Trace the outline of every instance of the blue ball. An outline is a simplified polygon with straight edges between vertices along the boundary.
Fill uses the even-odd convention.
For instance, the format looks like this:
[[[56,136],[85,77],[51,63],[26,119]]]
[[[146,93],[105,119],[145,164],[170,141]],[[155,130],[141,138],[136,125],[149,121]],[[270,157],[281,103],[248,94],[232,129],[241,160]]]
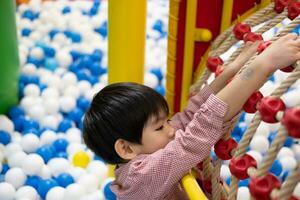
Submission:
[[[71,184],[74,183],[74,179],[73,178],[70,174],[66,173],[62,173],[56,177],[56,180],[59,185],[65,188],[66,187]]]
[[[91,68],[89,68],[92,75],[97,76],[101,75],[103,72],[104,71],[101,67],[99,63],[94,62],[90,67]]]
[[[44,199],[45,199],[46,195],[50,189],[56,186],[58,186],[58,183],[53,179],[47,179],[45,180],[40,180],[39,183],[37,190],[39,195]]]
[[[25,119],[23,125],[23,130],[35,129],[39,130],[39,124],[36,120],[30,119]]]
[[[243,179],[245,180],[241,180],[240,179],[239,184],[238,186],[241,187],[243,186],[248,187],[250,179]]]
[[[55,154],[55,157],[58,158],[63,158],[68,159],[68,154],[65,152],[59,152]]]
[[[38,176],[28,176],[26,181],[25,185],[31,186],[36,189],[38,188],[39,183],[41,180],[42,179]]]
[[[153,29],[161,33],[165,32],[163,30],[163,25],[164,27],[163,21],[159,19],[160,20],[156,20],[156,21],[152,27],[152,29]]]
[[[94,61],[101,62],[103,55],[103,51],[100,49],[95,49],[91,55],[91,56]]]
[[[44,66],[45,68],[51,71],[55,71],[58,66],[58,63],[56,59],[54,58],[46,58]]]
[[[56,140],[53,142],[53,145],[57,152],[65,152],[69,144],[69,142],[65,139],[61,138]]]
[[[38,85],[40,89],[41,92],[48,87],[47,85],[43,83],[39,83],[39,85]]]
[[[69,111],[68,118],[70,119],[77,123],[78,123],[80,122],[82,117],[83,117],[84,113],[80,108],[77,107],[75,108],[70,112]]]
[[[64,32],[63,30],[64,35],[69,38],[70,38],[73,33],[71,33],[73,32],[69,30],[65,30]]]
[[[39,82],[39,77],[35,75],[27,75],[27,84],[33,83],[31,84],[37,84],[38,86]]]
[[[45,55],[48,57],[54,57],[56,53],[55,49],[49,46],[44,46],[43,48],[42,46]]]
[[[66,14],[71,12],[71,8],[68,6],[67,6],[63,8],[62,13],[62,14]]]
[[[0,143],[6,145],[9,143],[10,143],[11,139],[11,137],[9,133],[5,131],[1,131],[0,129]]]
[[[13,119],[17,118],[21,116],[25,116],[25,112],[24,109],[19,106],[13,106],[9,111],[8,116],[12,119]]]
[[[39,130],[35,129],[36,128],[33,128],[29,129],[25,129],[21,132],[25,135],[29,133],[35,134],[35,135],[39,137],[40,135],[40,134]]]
[[[115,200],[117,199],[115,194],[111,191],[110,187],[112,182],[108,182],[104,187],[104,192],[103,190],[104,195],[107,200]]]
[[[82,70],[78,70],[76,73],[77,78],[79,81],[84,80],[90,81],[89,80],[90,72],[89,71],[85,69],[80,69]]]
[[[44,60],[39,60],[30,56],[28,56],[27,59],[27,63],[29,63],[33,64],[37,67],[41,66],[43,61]]]
[[[41,146],[41,147],[37,149],[36,153],[40,155],[43,159],[46,164],[50,159],[52,159],[54,156],[55,151],[54,147],[53,147],[49,145],[45,145]]]
[[[33,11],[31,10],[27,10],[23,12],[22,17],[22,18],[26,18],[31,20],[32,21],[35,19],[35,15]]]
[[[99,33],[102,37],[106,38],[107,36],[107,21],[105,21],[100,27],[95,29],[95,31]]]
[[[73,43],[80,43],[81,41],[81,35],[79,33],[75,33],[73,32],[72,36],[71,34],[71,39]]]
[[[23,30],[22,28],[22,36],[26,36],[25,37],[29,36],[32,31],[32,30],[28,28],[24,28]]]
[[[23,130],[24,121],[26,120],[24,116],[18,116],[20,117],[13,118],[12,121],[14,125],[15,130],[19,132],[22,132]]]
[[[99,82],[99,79],[95,76],[89,76],[88,81],[89,81],[91,85],[93,85]]]
[[[160,82],[163,78],[163,76],[162,72],[160,68],[154,68],[149,71],[154,74],[159,80]]]
[[[92,16],[96,15],[98,12],[98,6],[95,6],[93,5],[89,12],[89,15]]]
[[[57,130],[59,132],[66,132],[68,129],[72,127],[72,121],[70,119],[64,118],[60,123]]]
[[[6,173],[9,169],[9,168],[8,164],[4,163],[2,166],[2,169],[1,174],[6,174]]]
[[[92,56],[86,55],[85,55],[81,57],[78,64],[78,67],[82,69],[83,68],[90,68],[92,66],[93,62],[92,58],[90,57]]]
[[[73,50],[71,50],[70,53],[71,57],[72,55],[73,61],[74,61],[81,57],[82,56],[84,55],[80,52]]]
[[[70,71],[76,74],[79,70],[78,65],[79,64],[73,62],[73,64],[72,62],[70,66],[69,67],[69,71]]]
[[[163,86],[159,85],[154,89],[162,96],[165,96],[165,88]]]
[[[50,38],[53,39],[53,38],[56,34],[60,32],[58,29],[52,29],[49,33]]]
[[[282,173],[283,167],[282,169],[282,165],[279,160],[275,160],[272,165],[271,170],[270,168],[270,172],[277,176],[278,176]]]
[[[77,106],[83,110],[84,111],[86,111],[89,107],[91,102],[87,99],[83,97],[79,97],[77,101]]]
[[[294,143],[294,142],[293,138],[289,136],[289,138],[288,136],[284,144],[285,147],[291,147]]]

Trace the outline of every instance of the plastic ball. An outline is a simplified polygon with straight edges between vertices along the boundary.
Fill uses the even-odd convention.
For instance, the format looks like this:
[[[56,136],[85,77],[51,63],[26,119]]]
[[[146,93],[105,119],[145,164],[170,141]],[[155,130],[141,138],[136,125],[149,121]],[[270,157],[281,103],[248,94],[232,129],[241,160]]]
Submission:
[[[81,98],[78,98],[77,102],[77,106],[83,110],[84,111],[85,111],[89,108],[90,104],[90,101],[87,99],[83,97],[79,97]]]
[[[22,186],[24,187],[20,187],[17,191],[15,195],[16,200],[17,199],[21,199],[22,198],[26,199],[26,198],[30,200],[37,200],[38,198],[38,194],[34,187],[28,186]]]
[[[80,167],[71,167],[68,171],[69,174],[73,177],[75,181],[78,181],[80,177],[86,174],[87,173],[86,170]]]
[[[275,160],[272,165],[272,166],[270,170],[270,172],[276,175],[277,176],[279,176],[281,173],[283,169],[283,168],[279,160]]]
[[[44,165],[44,161],[42,157],[40,155],[34,154],[29,154],[25,159],[22,165],[22,168],[26,174],[31,176],[34,175],[38,175],[42,169]]]
[[[50,169],[47,165],[44,165],[41,170],[39,174],[37,175],[42,179],[50,179],[52,177]]]
[[[15,153],[14,154],[7,158],[8,164],[11,168],[14,167],[21,167],[27,155],[22,151],[19,151]]]
[[[295,158],[290,156],[285,156],[287,157],[284,157],[280,159],[279,160],[282,166],[284,171],[286,171],[293,170],[296,166],[296,162]]]
[[[54,176],[58,176],[59,174],[67,172],[70,168],[70,164],[67,159],[61,158],[54,158],[50,160],[49,161],[47,164],[50,170],[52,175]]]
[[[34,58],[40,60],[44,58],[44,52],[42,48],[40,47],[35,47],[31,50],[30,55]]]
[[[10,143],[11,141],[11,136],[8,132],[0,130],[0,143],[4,145],[6,145]]]
[[[285,157],[294,157],[294,153],[293,152],[290,148],[286,147],[282,147],[279,151],[277,155],[277,159],[281,159]]]
[[[268,151],[269,147],[269,142],[267,138],[263,136],[259,135],[255,136],[254,137],[251,141],[250,144],[250,148],[257,151],[262,153],[266,153]]]
[[[111,191],[110,187],[113,180],[112,179],[109,179],[105,180],[105,181],[102,186],[102,188],[105,198],[111,200],[115,200],[117,199],[115,194]]]
[[[91,89],[92,86],[91,85],[88,81],[84,80],[80,81],[79,81],[77,85],[77,86],[79,90],[81,95],[84,95],[85,92]]]
[[[251,150],[246,153],[250,155],[256,160],[257,165],[259,166],[261,163],[263,159],[263,157],[261,153],[257,151],[253,150]]]
[[[58,53],[57,51],[56,58],[58,62],[59,62],[60,66],[65,68],[69,67],[72,62],[72,56],[67,52],[63,51],[59,51]]]
[[[256,135],[261,135],[265,137],[268,137],[270,132],[269,126],[270,125],[264,122],[261,122],[261,123],[257,129],[257,130],[255,134]]]
[[[70,96],[62,96],[59,101],[60,103],[60,108],[63,112],[67,113],[74,109],[76,106],[76,102],[75,98],[74,98]]]
[[[29,133],[22,137],[21,141],[21,145],[23,149],[26,153],[31,153],[36,151],[39,146],[40,142],[39,138],[36,135],[32,134]]]
[[[32,187],[36,189],[37,189],[39,182],[41,179],[39,176],[28,176],[27,181],[26,179],[25,185],[31,186]]]
[[[46,200],[64,200],[65,192],[65,188],[58,186],[54,186],[56,187],[51,188],[48,192],[46,196]]]
[[[238,189],[237,196],[237,200],[250,200],[250,193],[248,187],[239,187]]]
[[[62,173],[60,174],[56,177],[56,179],[57,183],[61,186],[65,188],[66,187],[71,184],[74,183],[74,179],[73,178],[70,174],[66,173]]]
[[[18,117],[26,115],[25,114],[24,108],[23,110],[20,106],[13,106],[9,111],[8,116],[12,119],[14,119]]]
[[[78,151],[80,152],[75,153],[72,160],[74,166],[79,167],[86,168],[89,162],[90,162],[90,158],[87,153],[83,151]]]
[[[95,176],[91,174],[86,174],[82,176],[78,179],[77,183],[84,187],[87,193],[90,193],[95,192],[100,185],[100,181]]]
[[[45,180],[41,180],[38,186],[37,190],[39,194],[42,198],[45,198],[47,194],[50,189],[56,186],[58,186],[57,182],[53,179],[47,179]]]
[[[58,115],[47,115],[41,119],[41,125],[46,128],[53,129],[51,130],[56,130],[58,128],[59,122]]]
[[[0,182],[0,199],[7,200],[13,200],[15,196],[16,191],[15,190],[14,186],[11,184],[6,182],[2,182],[1,184]]]
[[[42,157],[45,163],[46,163],[54,156],[54,152],[52,147],[48,145],[43,145],[45,146],[41,146],[36,152],[38,154]]]
[[[66,139],[61,138],[59,139],[58,139],[53,142],[53,146],[54,146],[57,152],[66,151],[67,147],[68,147],[69,143]]]
[[[45,68],[51,71],[55,71],[59,64],[57,60],[53,58],[46,58],[44,65]]]
[[[40,91],[39,87],[35,84],[29,84],[25,86],[24,90],[24,94],[25,96],[29,96],[38,97],[40,95]]]
[[[5,175],[5,181],[11,184],[17,189],[23,185],[24,185],[25,182],[27,177],[26,176],[26,175],[21,168],[12,168],[10,169],[9,169]]]
[[[220,177],[224,180],[225,180],[231,176],[231,174],[228,166],[223,164],[221,167],[220,173]]]
[[[59,96],[59,90],[58,92],[57,88],[51,87],[49,87],[45,89],[42,93],[42,95],[41,95],[44,100],[50,98],[58,98]]]
[[[76,107],[71,111],[69,112],[68,117],[70,119],[77,123],[79,123],[81,120],[84,114],[84,113],[80,108]]]
[[[71,128],[67,130],[66,135],[66,139],[71,143],[81,143],[82,141],[82,134],[80,130],[80,129],[73,127],[75,128]]]
[[[156,88],[158,86],[159,82],[158,78],[152,73],[146,72],[144,76],[144,84],[149,87],[154,88]]]
[[[0,130],[5,131],[9,133],[12,133],[14,130],[14,125],[12,121],[6,116],[4,115],[0,115]]]
[[[43,104],[44,109],[47,115],[48,114],[55,114],[59,112],[60,107],[58,98],[53,97],[49,97],[49,98],[44,99]]]
[[[86,193],[86,191],[84,187],[76,183],[72,183],[74,184],[70,184],[66,189],[65,194],[65,199],[68,200],[79,199],[85,195]]]
[[[11,157],[12,155],[18,152],[22,151],[22,148],[20,144],[16,143],[10,143],[7,145],[6,146],[3,153],[5,154],[3,155],[7,158]]]

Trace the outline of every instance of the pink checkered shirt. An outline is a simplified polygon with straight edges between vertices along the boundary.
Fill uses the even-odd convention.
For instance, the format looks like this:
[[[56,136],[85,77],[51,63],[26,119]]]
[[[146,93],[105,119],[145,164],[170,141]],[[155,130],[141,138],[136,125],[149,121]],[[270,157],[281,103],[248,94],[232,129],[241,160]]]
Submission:
[[[190,99],[188,105],[184,111],[175,115],[171,120],[171,124],[176,130],[175,139],[167,144],[164,148],[157,151],[151,154],[143,154],[138,156],[126,164],[122,164],[115,170],[116,180],[112,183],[111,188],[119,200],[157,200],[166,199],[170,200],[179,199],[187,199],[185,192],[181,189],[180,182],[181,178],[192,168],[202,161],[208,156],[212,147],[220,138],[225,131],[229,129],[234,120],[224,123],[224,116],[228,109],[228,105],[215,96],[212,89],[206,85],[199,93]]]

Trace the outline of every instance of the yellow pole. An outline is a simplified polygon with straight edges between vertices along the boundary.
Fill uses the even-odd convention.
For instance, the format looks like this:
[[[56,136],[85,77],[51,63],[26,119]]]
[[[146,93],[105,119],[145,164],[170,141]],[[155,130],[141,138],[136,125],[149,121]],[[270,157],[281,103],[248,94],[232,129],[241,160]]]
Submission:
[[[261,0],[260,7],[260,8],[264,8],[265,7],[271,3],[271,0]]]
[[[223,3],[222,15],[221,28],[221,32],[225,31],[226,29],[230,27],[231,23],[232,13],[233,4],[233,0],[224,0]]]
[[[146,28],[146,0],[110,0],[108,7],[108,70],[108,79],[109,83],[128,81],[140,83],[143,83],[144,65],[145,42],[146,36],[145,30]]]
[[[189,88],[192,82],[193,66],[194,43],[195,33],[196,27],[195,29],[196,23],[196,16],[197,0],[188,0],[187,3],[186,18],[185,33],[184,52],[183,71],[182,80],[181,101],[181,110],[186,106],[188,98],[189,92]]]
[[[190,200],[207,200],[206,196],[205,195],[199,186],[194,176],[190,174],[188,174],[182,178],[181,183],[188,196]]]

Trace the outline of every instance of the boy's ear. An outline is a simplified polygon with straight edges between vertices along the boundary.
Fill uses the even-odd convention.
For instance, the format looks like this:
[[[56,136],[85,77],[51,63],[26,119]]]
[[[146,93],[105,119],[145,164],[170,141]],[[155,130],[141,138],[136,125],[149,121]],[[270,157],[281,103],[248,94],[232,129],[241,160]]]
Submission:
[[[137,156],[139,154],[138,152],[138,148],[133,147],[135,146],[134,144],[123,139],[118,139],[115,143],[114,147],[115,149],[115,150],[120,157],[125,160],[130,160]]]

